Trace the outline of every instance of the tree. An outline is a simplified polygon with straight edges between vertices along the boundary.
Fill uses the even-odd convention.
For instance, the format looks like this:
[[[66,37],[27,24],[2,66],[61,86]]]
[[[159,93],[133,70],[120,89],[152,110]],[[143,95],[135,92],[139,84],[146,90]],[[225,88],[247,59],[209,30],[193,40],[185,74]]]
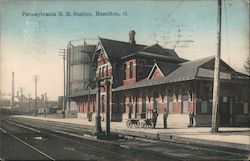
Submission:
[[[248,57],[244,65],[243,64],[244,70],[248,73],[246,74],[250,75],[250,56],[248,56]]]

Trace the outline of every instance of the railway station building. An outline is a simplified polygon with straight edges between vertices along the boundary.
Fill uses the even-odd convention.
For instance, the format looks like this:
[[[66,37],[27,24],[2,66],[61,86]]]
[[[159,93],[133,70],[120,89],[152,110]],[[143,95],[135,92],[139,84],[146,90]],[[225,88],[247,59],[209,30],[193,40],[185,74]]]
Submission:
[[[87,88],[73,92],[68,95],[68,99],[76,103],[78,111],[78,117],[86,119],[89,112],[96,114],[99,100],[102,120],[105,120],[106,104],[106,92],[108,88],[110,92],[110,101],[111,121],[124,121],[129,118],[148,118],[152,117],[152,110],[155,108],[159,114],[158,121],[160,122],[166,109],[169,113],[168,118],[168,125],[174,125],[178,127],[185,127],[189,125],[189,112],[195,112],[195,127],[211,126],[213,78],[215,57],[213,56],[191,61],[185,59],[178,56],[174,50],[163,48],[158,44],[154,44],[150,46],[137,44],[135,40],[135,31],[129,31],[129,41],[125,42],[98,37],[98,43],[93,51],[93,46],[91,46],[91,57],[87,60],[90,65],[88,79],[85,80]],[[220,87],[219,107],[218,108],[220,126],[249,126],[250,122],[249,81],[249,76],[234,70],[222,60],[220,60],[220,78],[221,82]],[[108,77],[111,83],[108,87],[103,80],[100,85],[100,99],[97,99],[98,91],[96,80],[100,80]]]

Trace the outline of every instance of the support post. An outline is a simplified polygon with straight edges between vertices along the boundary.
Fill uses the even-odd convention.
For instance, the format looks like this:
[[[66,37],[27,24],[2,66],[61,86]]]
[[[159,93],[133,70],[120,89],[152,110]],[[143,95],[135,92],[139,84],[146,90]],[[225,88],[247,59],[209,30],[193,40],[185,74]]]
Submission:
[[[213,91],[213,97],[212,114],[212,128],[211,132],[214,133],[218,132],[218,118],[219,120],[218,113],[219,98],[220,90],[220,71],[219,67],[220,63],[221,47],[221,0],[218,0],[218,30],[217,35],[218,43],[217,50],[217,54],[215,58],[214,76]]]
[[[107,78],[105,82],[106,86],[106,135],[109,135],[110,133],[110,82]]]
[[[97,96],[96,100],[97,104],[97,109],[96,122],[95,127],[96,125],[96,129],[95,133],[98,134],[102,132],[101,126],[101,122],[100,109],[100,87],[101,89],[100,81],[97,81],[96,85],[97,87],[97,93],[96,98]]]

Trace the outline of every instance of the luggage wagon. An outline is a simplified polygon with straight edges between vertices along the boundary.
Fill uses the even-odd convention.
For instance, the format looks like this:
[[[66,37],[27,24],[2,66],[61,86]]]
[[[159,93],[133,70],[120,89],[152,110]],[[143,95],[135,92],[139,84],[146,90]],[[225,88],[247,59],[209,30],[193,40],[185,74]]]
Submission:
[[[148,119],[134,118],[129,118],[126,123],[126,125],[128,128],[137,127],[135,128],[144,127],[142,128],[152,127],[152,119]]]

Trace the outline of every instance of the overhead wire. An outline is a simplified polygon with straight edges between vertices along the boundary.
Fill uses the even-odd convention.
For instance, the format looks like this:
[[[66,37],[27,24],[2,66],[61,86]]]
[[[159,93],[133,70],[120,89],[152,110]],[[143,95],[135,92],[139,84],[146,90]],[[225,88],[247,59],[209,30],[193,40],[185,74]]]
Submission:
[[[177,11],[177,9],[183,1],[179,1],[179,2],[175,7],[173,10],[171,10],[169,14],[168,14],[166,19],[162,21],[162,23],[158,25],[157,30],[164,24],[165,24],[165,23],[175,11],[176,9]],[[154,33],[153,31],[144,41],[144,42],[148,42],[148,39],[152,36],[156,35],[155,31]]]

